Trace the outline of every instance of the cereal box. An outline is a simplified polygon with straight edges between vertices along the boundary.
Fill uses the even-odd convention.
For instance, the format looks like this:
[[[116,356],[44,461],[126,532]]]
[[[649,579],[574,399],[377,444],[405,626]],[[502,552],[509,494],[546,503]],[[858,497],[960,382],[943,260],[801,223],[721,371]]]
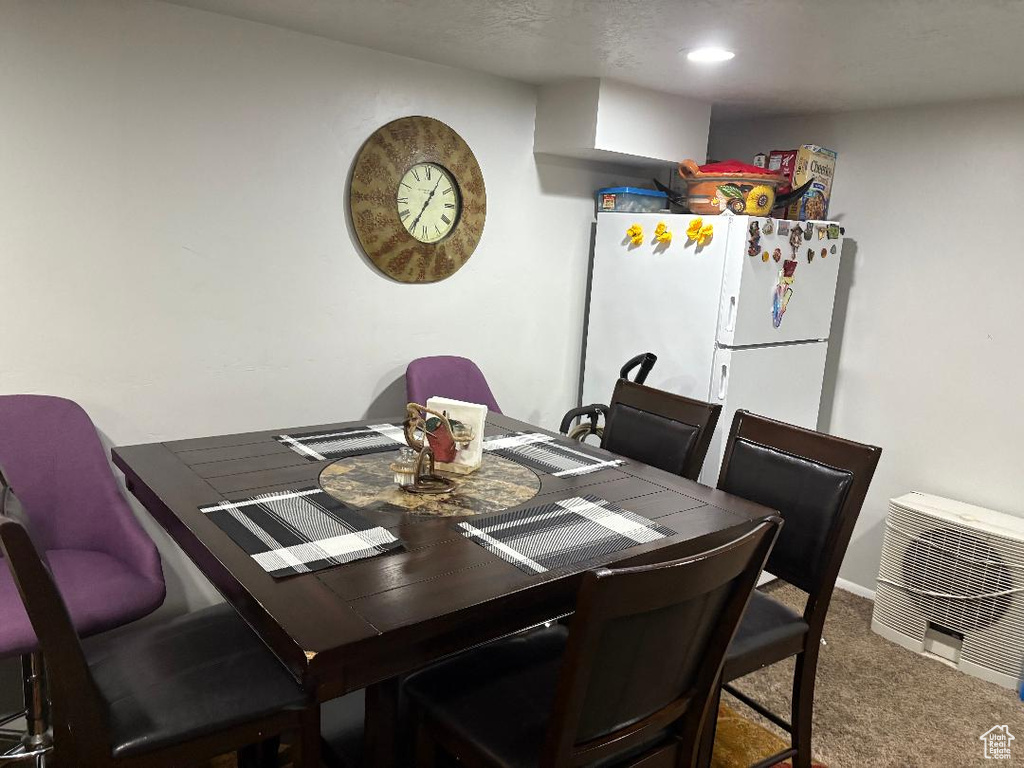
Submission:
[[[791,201],[787,207],[787,218],[797,220],[820,220],[827,219],[830,196],[837,156],[837,152],[815,145],[805,144],[797,151],[792,179],[792,187],[798,187],[811,180],[813,185],[798,199]]]
[[[797,150],[772,150],[769,156],[767,168],[772,173],[783,176],[791,181],[793,177],[793,173],[796,161],[797,154]]]

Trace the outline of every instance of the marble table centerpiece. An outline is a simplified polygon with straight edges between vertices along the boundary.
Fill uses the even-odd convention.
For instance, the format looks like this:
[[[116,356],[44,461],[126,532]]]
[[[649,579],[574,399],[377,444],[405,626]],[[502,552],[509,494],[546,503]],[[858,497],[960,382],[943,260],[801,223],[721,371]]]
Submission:
[[[453,492],[436,495],[421,495],[405,491],[394,484],[390,466],[396,457],[391,453],[377,453],[344,458],[325,467],[319,478],[320,485],[329,495],[361,511],[385,510],[439,517],[449,517],[485,514],[515,507],[533,498],[539,490],[540,480],[534,471],[512,461],[492,455],[484,455],[481,467],[470,475],[437,472],[455,482]]]

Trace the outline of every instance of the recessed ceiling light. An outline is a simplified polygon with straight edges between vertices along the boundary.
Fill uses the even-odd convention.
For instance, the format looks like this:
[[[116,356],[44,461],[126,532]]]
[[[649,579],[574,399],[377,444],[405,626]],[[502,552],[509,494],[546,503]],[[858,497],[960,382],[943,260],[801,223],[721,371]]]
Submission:
[[[718,47],[704,47],[691,50],[687,53],[687,59],[691,61],[702,63],[716,63],[730,60],[736,56],[734,52]]]

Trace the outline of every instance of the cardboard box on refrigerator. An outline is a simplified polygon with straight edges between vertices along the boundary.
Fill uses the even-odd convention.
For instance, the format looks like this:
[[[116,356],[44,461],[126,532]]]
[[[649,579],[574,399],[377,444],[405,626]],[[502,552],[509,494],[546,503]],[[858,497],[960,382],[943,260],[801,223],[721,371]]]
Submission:
[[[786,177],[792,182],[794,169],[796,164],[797,150],[772,150],[769,156],[767,168],[772,173]]]
[[[769,157],[768,169],[791,180],[790,188],[799,187],[808,181],[812,182],[811,186],[799,199],[791,201],[784,210],[777,209],[775,215],[794,220],[827,220],[831,189],[837,155],[834,151],[813,144],[804,144],[797,150],[773,150]]]
[[[805,144],[798,151],[793,176],[793,187],[799,187],[808,181],[812,182],[811,187],[798,199],[790,202],[787,208],[787,218],[797,220],[827,220],[832,185],[837,156],[837,152],[815,145]]]

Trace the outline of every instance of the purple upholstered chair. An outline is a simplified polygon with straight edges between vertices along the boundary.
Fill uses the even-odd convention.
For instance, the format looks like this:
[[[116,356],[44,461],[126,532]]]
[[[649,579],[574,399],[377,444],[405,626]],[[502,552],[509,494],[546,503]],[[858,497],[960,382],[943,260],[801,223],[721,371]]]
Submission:
[[[497,404],[484,376],[476,364],[467,358],[455,356],[436,356],[416,359],[409,364],[406,373],[407,401],[422,404],[430,397],[439,396],[486,405],[489,411],[501,414],[501,410]]]
[[[111,471],[104,448],[88,415],[75,402],[57,397],[34,395],[0,395],[0,465],[32,525],[34,541],[43,549],[79,636],[88,636],[129,623],[152,612],[164,601],[165,589],[161,565],[156,547],[136,520]],[[21,655],[26,675],[26,698],[32,698],[32,686],[42,669],[34,633],[8,569],[0,567],[0,658]],[[45,719],[45,704],[38,700],[25,702],[30,710],[28,738],[33,736],[33,720]],[[33,707],[42,708],[33,715]]]

